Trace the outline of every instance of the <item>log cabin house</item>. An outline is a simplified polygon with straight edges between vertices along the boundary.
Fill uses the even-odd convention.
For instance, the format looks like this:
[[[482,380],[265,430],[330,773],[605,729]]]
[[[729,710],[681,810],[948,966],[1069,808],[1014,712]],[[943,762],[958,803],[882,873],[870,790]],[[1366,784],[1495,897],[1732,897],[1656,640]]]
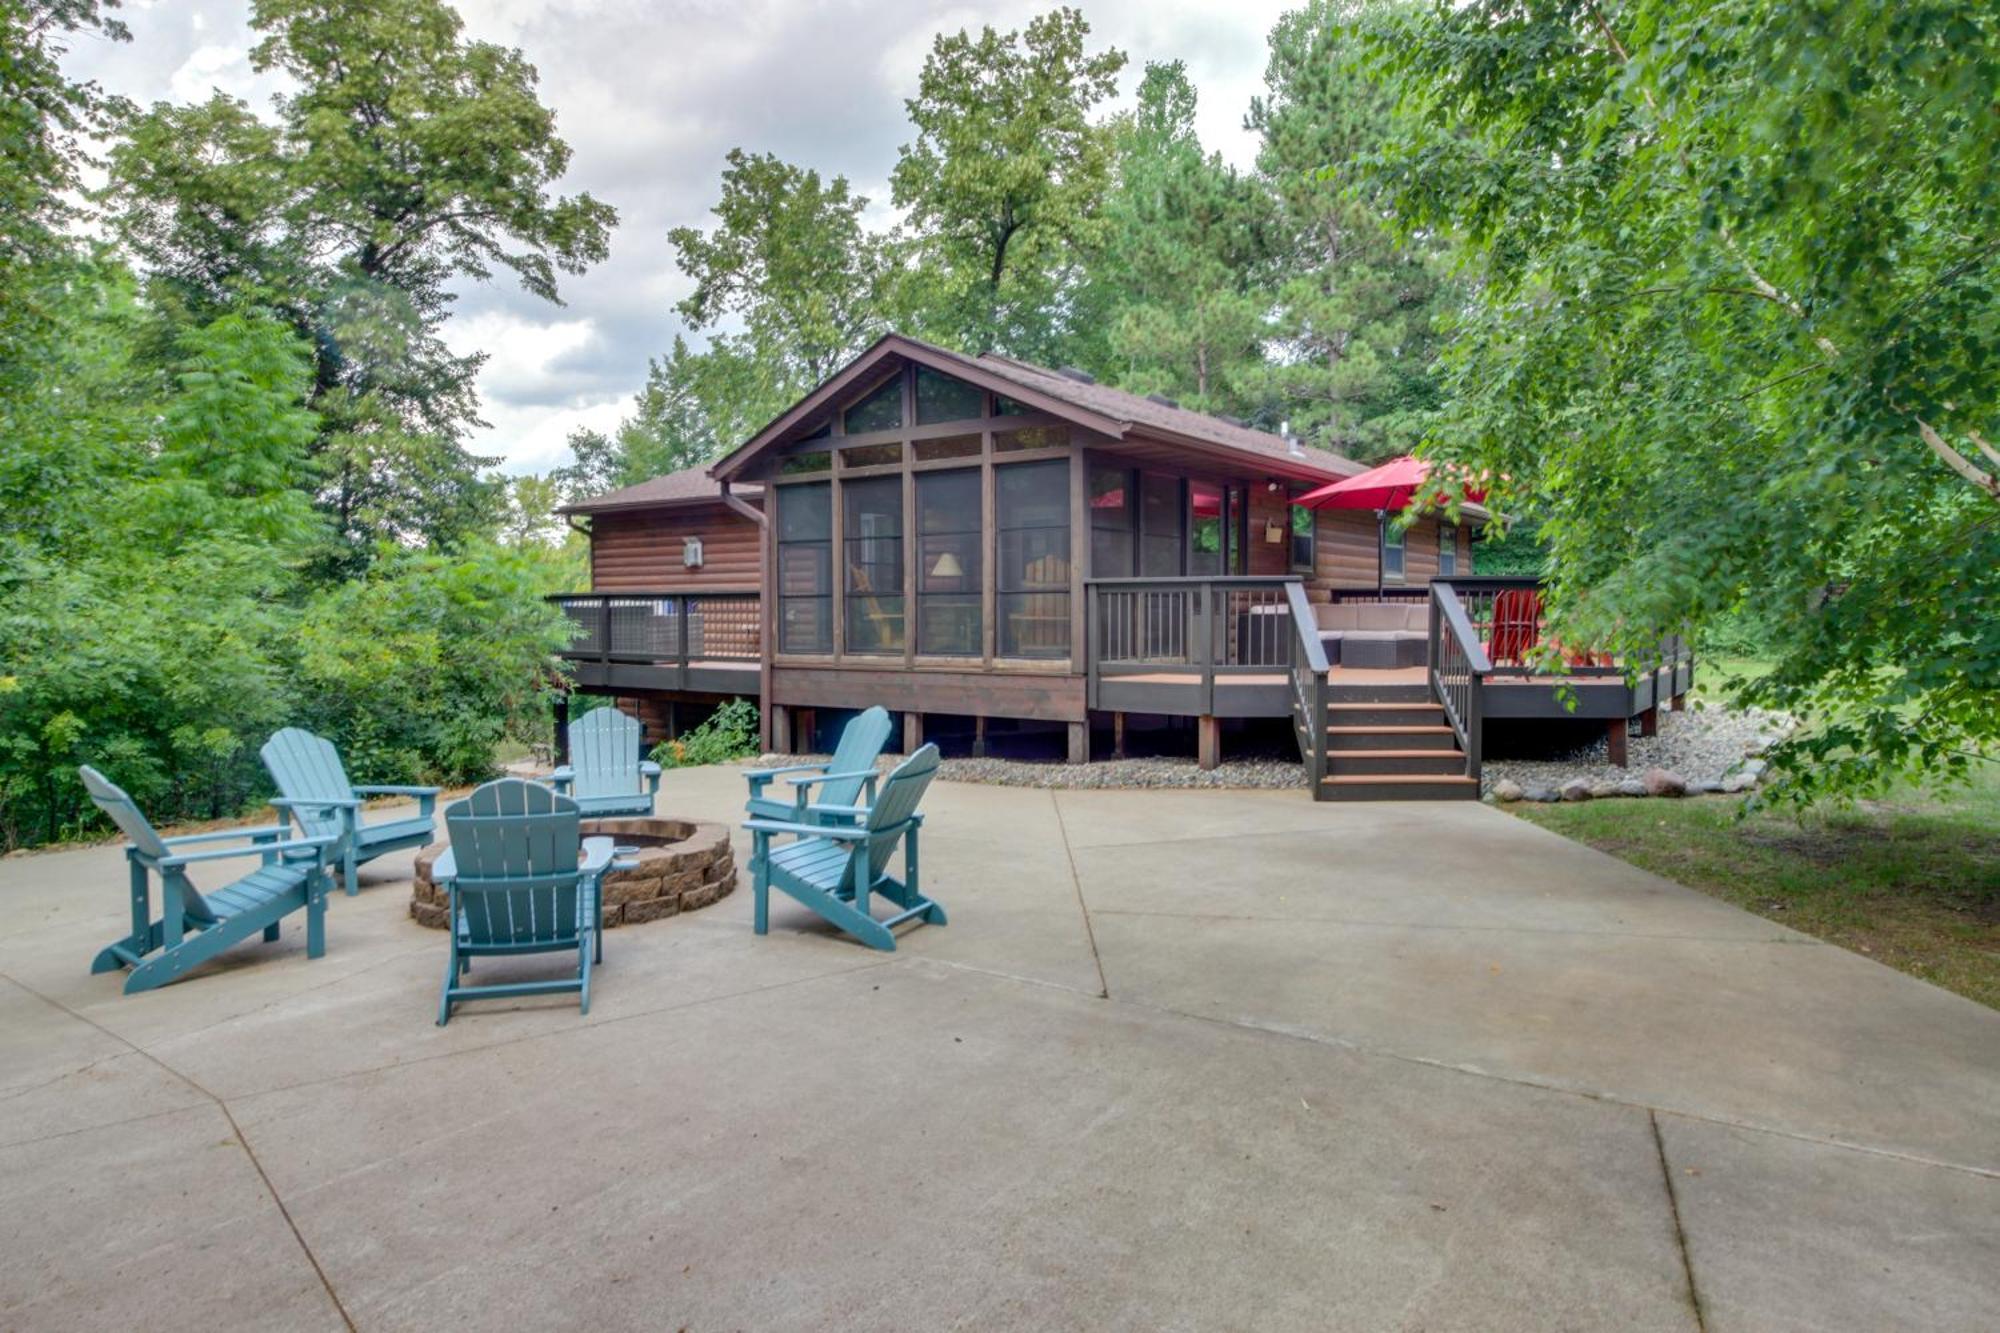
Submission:
[[[1191,720],[1202,764],[1217,762],[1227,719],[1289,718],[1315,795],[1327,799],[1476,797],[1485,718],[1595,719],[1619,751],[1629,723],[1648,724],[1658,699],[1685,692],[1688,663],[1678,650],[1636,673],[1608,665],[1576,667],[1566,680],[1572,711],[1551,679],[1489,660],[1494,604],[1511,582],[1471,577],[1474,506],[1455,524],[1427,514],[1401,530],[1372,512],[1298,507],[1296,496],[1364,470],[1360,463],[1236,422],[994,354],[970,357],[891,333],[711,467],[674,473],[568,507],[590,529],[592,591],[559,598],[576,631],[568,656],[578,691],[615,697],[662,737],[724,698],[757,699],[769,748],[806,750],[832,721],[877,702],[902,716],[905,748],[920,746],[928,729],[962,729],[980,754],[996,729],[1053,729],[1072,763],[1124,749],[1128,718]]]

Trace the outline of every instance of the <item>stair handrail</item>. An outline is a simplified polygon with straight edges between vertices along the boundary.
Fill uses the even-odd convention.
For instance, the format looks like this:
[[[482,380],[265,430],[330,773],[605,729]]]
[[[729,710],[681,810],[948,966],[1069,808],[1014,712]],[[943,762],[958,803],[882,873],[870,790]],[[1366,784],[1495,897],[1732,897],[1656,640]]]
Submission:
[[[1318,630],[1318,624],[1303,583],[1294,579],[1285,585],[1296,640],[1292,657],[1293,704],[1302,760],[1306,766],[1309,788],[1318,800],[1327,768],[1328,744],[1326,711],[1329,664]]]
[[[1433,581],[1430,586],[1428,673],[1432,693],[1441,706],[1467,760],[1467,775],[1477,781],[1481,774],[1481,746],[1484,679],[1494,668],[1453,585],[1448,581]]]

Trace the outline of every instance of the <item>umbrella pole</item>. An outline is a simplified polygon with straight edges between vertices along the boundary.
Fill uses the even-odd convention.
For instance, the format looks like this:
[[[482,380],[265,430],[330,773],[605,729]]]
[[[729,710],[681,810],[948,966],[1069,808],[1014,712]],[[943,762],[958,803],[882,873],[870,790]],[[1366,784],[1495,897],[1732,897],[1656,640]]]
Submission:
[[[1378,509],[1378,536],[1377,559],[1378,568],[1377,589],[1377,603],[1383,600],[1385,588],[1385,577],[1384,564],[1386,540],[1386,510]]]

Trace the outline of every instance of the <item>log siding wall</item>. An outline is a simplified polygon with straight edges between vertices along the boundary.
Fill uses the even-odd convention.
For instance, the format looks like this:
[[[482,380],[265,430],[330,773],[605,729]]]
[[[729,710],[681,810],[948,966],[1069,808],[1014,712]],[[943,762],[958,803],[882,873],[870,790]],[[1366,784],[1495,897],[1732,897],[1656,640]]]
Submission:
[[[597,592],[751,590],[760,586],[760,526],[719,503],[679,508],[598,513],[591,518],[592,590]],[[702,539],[704,562],[700,569],[687,569],[683,563],[683,543],[688,536]]]

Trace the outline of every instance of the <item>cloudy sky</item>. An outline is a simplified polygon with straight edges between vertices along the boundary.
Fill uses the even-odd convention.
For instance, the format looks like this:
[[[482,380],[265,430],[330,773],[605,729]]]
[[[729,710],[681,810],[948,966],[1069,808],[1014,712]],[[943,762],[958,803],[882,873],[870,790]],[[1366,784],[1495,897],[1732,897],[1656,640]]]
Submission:
[[[455,349],[489,354],[480,385],[489,430],[477,444],[510,472],[540,471],[563,461],[571,428],[615,425],[642,381],[648,357],[664,350],[682,326],[672,308],[690,285],[675,270],[665,234],[675,225],[706,225],[726,152],[739,146],[849,177],[887,221],[888,174],[908,134],[904,111],[934,34],[984,24],[1015,29],[1054,1],[971,0],[942,5],[890,0],[458,0],[470,36],[520,47],[540,71],[542,92],[574,154],[562,191],[586,190],[620,210],[609,260],[582,277],[563,280],[564,307],[549,306],[501,279],[467,288],[445,335]],[[1132,57],[1120,89],[1128,96],[1145,61],[1184,59],[1201,94],[1200,126],[1205,144],[1246,165],[1256,149],[1241,120],[1262,79],[1266,33],[1289,4],[1278,0],[1080,0],[1098,46],[1115,45]],[[202,100],[217,87],[264,107],[276,85],[249,70],[248,0],[126,0],[131,44],[79,41],[67,62],[72,73],[142,102]]]

